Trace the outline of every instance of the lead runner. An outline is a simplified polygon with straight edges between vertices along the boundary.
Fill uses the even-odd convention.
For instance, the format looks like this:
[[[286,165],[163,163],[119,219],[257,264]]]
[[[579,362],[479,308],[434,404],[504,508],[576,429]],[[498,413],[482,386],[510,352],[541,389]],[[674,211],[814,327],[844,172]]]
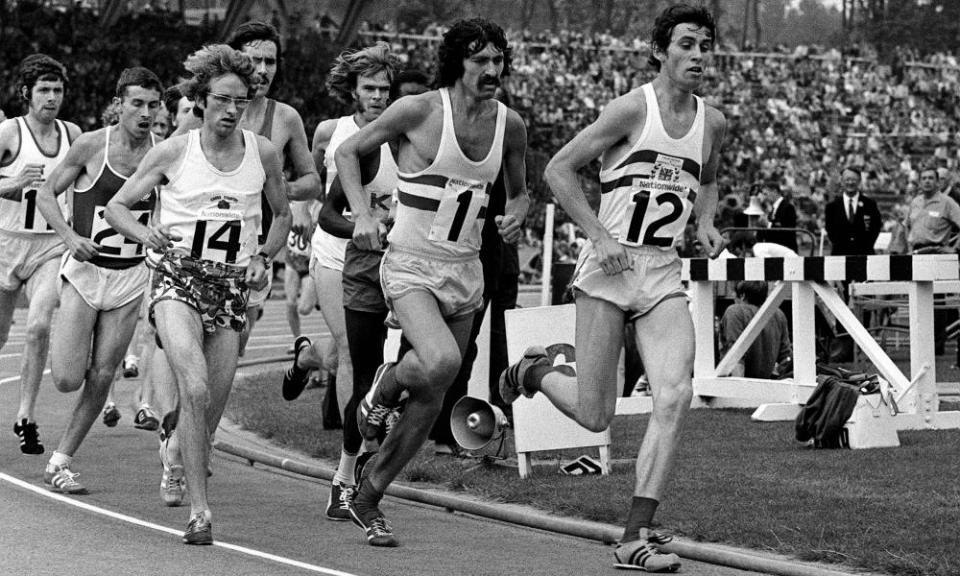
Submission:
[[[616,372],[626,321],[635,323],[636,342],[652,388],[653,410],[637,459],[635,491],[621,543],[615,551],[616,567],[666,573],[680,568],[679,558],[657,548],[668,539],[651,530],[652,520],[675,455],[682,424],[691,402],[695,334],[681,283],[681,263],[675,248],[692,210],[697,213],[698,238],[712,258],[720,252],[723,240],[712,223],[717,206],[716,174],[726,122],[724,116],[693,93],[702,85],[707,60],[714,47],[715,23],[707,9],[680,4],[666,9],[655,21],[650,62],[659,72],[655,80],[612,101],[595,122],[572,139],[548,164],[545,177],[560,203],[591,240],[583,249],[575,272],[577,373],[567,366],[553,367],[543,346],[529,348],[522,359],[501,374],[501,395],[507,402],[542,391],[558,409],[592,431],[606,430],[615,414],[618,391]],[[601,206],[595,216],[578,182],[576,170],[600,156]]]

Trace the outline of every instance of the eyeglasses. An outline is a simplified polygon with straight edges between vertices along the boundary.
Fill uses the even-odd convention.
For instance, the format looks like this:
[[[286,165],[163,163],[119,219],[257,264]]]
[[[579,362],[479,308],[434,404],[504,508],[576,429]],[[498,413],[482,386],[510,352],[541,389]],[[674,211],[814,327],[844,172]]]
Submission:
[[[220,105],[226,106],[232,103],[239,109],[243,109],[249,105],[252,99],[235,97],[223,94],[215,93],[210,93],[208,94]]]

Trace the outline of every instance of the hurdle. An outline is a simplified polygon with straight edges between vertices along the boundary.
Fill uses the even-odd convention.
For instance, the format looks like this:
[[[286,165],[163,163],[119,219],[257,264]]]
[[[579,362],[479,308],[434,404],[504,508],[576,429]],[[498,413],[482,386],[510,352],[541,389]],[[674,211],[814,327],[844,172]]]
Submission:
[[[696,352],[693,382],[695,396],[719,400],[731,399],[756,408],[752,418],[759,421],[793,420],[816,385],[816,355],[813,317],[817,298],[827,307],[895,391],[903,394],[899,414],[895,420],[897,430],[946,429],[960,428],[960,411],[940,412],[937,390],[933,334],[934,282],[960,279],[958,257],[955,253],[905,256],[894,255],[775,258],[688,259],[683,261],[683,279],[689,282],[696,337]],[[833,281],[899,283],[908,296],[910,325],[910,377],[905,376],[828,283]],[[786,296],[788,288],[791,294],[793,322],[792,334],[794,377],[783,381],[728,376]],[[717,364],[715,357],[714,310],[714,282],[753,280],[774,283],[766,301],[745,330]]]

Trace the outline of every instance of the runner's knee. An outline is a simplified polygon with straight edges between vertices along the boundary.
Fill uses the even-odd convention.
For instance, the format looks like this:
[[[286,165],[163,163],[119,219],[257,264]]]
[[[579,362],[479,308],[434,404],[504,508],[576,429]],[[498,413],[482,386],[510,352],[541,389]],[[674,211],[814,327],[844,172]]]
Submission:
[[[39,315],[42,317],[30,321],[26,327],[25,338],[27,345],[46,345],[49,339],[50,333],[50,317],[45,315]]]

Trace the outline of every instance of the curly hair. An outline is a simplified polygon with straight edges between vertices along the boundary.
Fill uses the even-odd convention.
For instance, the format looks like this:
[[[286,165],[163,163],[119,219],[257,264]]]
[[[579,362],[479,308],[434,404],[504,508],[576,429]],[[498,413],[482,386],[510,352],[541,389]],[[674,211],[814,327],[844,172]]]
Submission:
[[[456,21],[444,35],[438,50],[438,62],[435,83],[439,88],[453,86],[463,75],[464,70],[463,61],[484,49],[487,44],[492,44],[504,54],[504,65],[501,77],[510,76],[512,52],[503,29],[491,21],[480,18]]]
[[[17,83],[17,93],[24,99],[29,101],[32,90],[38,81],[61,81],[65,86],[68,82],[66,67],[62,63],[45,54],[38,53],[26,57],[19,65]],[[25,96],[23,88],[27,89]]]
[[[281,77],[282,65],[282,48],[280,40],[280,35],[277,29],[272,25],[262,21],[248,21],[238,26],[230,35],[226,40],[226,44],[236,50],[242,51],[244,46],[249,43],[259,41],[270,41],[275,44],[277,51],[277,70],[273,80],[273,86],[277,86]]]
[[[178,85],[182,94],[192,101],[205,99],[208,92],[211,81],[227,74],[235,74],[249,89],[256,71],[249,57],[225,44],[211,44],[204,47],[190,55],[184,62],[184,66],[191,77]],[[195,115],[202,117],[202,110],[195,105],[194,110]]]
[[[666,52],[670,44],[673,32],[676,26],[683,23],[689,23],[708,30],[711,38],[716,38],[716,23],[711,13],[704,6],[692,6],[688,4],[678,4],[665,9],[656,19],[653,26],[651,46],[656,51]],[[652,52],[648,58],[648,63],[659,72],[661,64]]]
[[[352,104],[354,100],[354,92],[357,86],[357,79],[361,76],[369,76],[383,72],[387,73],[388,81],[392,82],[401,66],[399,59],[390,50],[390,46],[386,42],[380,41],[371,46],[356,50],[343,51],[337,58],[333,67],[327,76],[326,85],[330,93],[340,101],[346,104]]]

